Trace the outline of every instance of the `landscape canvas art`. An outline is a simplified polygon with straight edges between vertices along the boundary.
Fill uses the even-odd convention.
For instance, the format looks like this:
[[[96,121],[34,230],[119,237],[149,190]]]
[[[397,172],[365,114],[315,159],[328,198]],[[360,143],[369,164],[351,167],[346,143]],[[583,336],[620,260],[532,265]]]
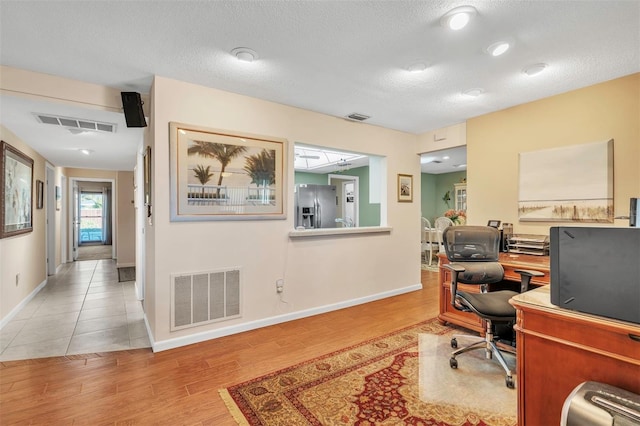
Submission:
[[[519,197],[518,208],[520,221],[588,222],[613,222],[613,140],[608,141],[576,145],[538,151],[521,153],[519,160]]]
[[[211,129],[171,122],[170,127],[171,167],[171,221],[198,220],[280,219],[286,218],[285,209],[285,154],[287,150],[287,142],[283,139]]]

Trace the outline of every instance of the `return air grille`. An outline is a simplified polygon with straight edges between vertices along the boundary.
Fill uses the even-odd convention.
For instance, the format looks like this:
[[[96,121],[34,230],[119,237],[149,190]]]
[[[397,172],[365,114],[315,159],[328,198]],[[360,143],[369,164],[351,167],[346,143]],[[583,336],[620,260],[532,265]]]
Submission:
[[[240,268],[212,271],[189,274],[171,275],[171,330],[177,330],[240,317],[241,313],[240,300]]]
[[[347,114],[346,118],[355,121],[359,121],[361,122],[366,120],[370,118],[370,116],[358,113],[352,113],[348,115]]]
[[[41,123],[55,125],[64,127],[70,130],[76,129],[80,131],[85,130],[111,133],[115,133],[117,126],[115,123],[99,122],[91,120],[68,117],[57,116],[48,114],[33,113],[37,121]],[[74,133],[81,133],[79,132],[71,132]]]

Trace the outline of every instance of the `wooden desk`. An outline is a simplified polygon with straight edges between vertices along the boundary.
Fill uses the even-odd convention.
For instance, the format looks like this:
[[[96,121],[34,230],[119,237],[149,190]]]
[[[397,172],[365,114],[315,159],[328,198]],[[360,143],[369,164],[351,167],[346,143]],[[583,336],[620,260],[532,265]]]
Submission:
[[[563,309],[551,304],[549,286],[535,289],[512,298],[510,303],[517,309],[517,320],[515,328],[517,334],[518,425],[556,425],[560,422],[562,406],[567,396],[576,386],[585,381],[601,382],[640,394],[640,325]]]
[[[484,323],[478,316],[472,313],[459,311],[453,308],[451,304],[450,285],[451,278],[450,271],[442,266],[450,262],[444,253],[438,253],[439,263],[439,314],[438,319],[443,323],[450,323],[462,326],[480,333],[484,333],[485,328]],[[549,284],[549,257],[520,254],[504,253],[500,253],[499,261],[502,265],[505,271],[505,275],[504,279],[508,282],[520,282],[520,275],[514,271],[520,269],[527,269],[536,270],[544,273],[544,277],[536,277],[531,280],[532,287]],[[479,292],[479,286],[459,284],[459,289],[468,292]],[[490,285],[490,289],[505,288],[505,284]],[[519,287],[512,285],[513,288],[519,291]]]

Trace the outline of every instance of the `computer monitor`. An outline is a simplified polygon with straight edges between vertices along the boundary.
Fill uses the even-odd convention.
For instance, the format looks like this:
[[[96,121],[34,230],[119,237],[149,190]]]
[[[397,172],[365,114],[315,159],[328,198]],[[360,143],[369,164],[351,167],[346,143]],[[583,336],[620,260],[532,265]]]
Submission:
[[[640,228],[629,228],[579,227],[559,226],[550,228],[550,281],[551,303],[560,307],[640,324]]]

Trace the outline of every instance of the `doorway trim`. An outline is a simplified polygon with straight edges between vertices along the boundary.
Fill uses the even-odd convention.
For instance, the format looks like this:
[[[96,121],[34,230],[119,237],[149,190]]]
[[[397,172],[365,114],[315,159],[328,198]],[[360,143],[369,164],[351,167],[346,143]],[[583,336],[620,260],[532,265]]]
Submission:
[[[340,174],[328,174],[328,184],[332,184],[332,180],[340,180],[342,183],[342,188],[340,192],[342,196],[343,200],[341,200],[342,210],[340,213],[340,217],[344,217],[345,209],[344,191],[343,190],[345,183],[350,182],[354,182],[354,211],[353,226],[358,228],[359,224],[359,176],[348,175]]]
[[[115,248],[117,243],[116,236],[116,208],[117,191],[115,183],[115,179],[101,178],[69,177],[68,182],[69,193],[73,192],[74,185],[77,186],[79,182],[103,182],[110,183],[112,192],[111,213],[112,246],[112,253],[111,258],[115,259],[116,252]],[[70,256],[69,262],[74,262],[73,256],[74,238],[73,232],[74,224],[74,197],[69,197],[69,202],[68,204],[70,213],[67,222],[70,226],[69,231],[71,234],[68,239],[68,252]]]

